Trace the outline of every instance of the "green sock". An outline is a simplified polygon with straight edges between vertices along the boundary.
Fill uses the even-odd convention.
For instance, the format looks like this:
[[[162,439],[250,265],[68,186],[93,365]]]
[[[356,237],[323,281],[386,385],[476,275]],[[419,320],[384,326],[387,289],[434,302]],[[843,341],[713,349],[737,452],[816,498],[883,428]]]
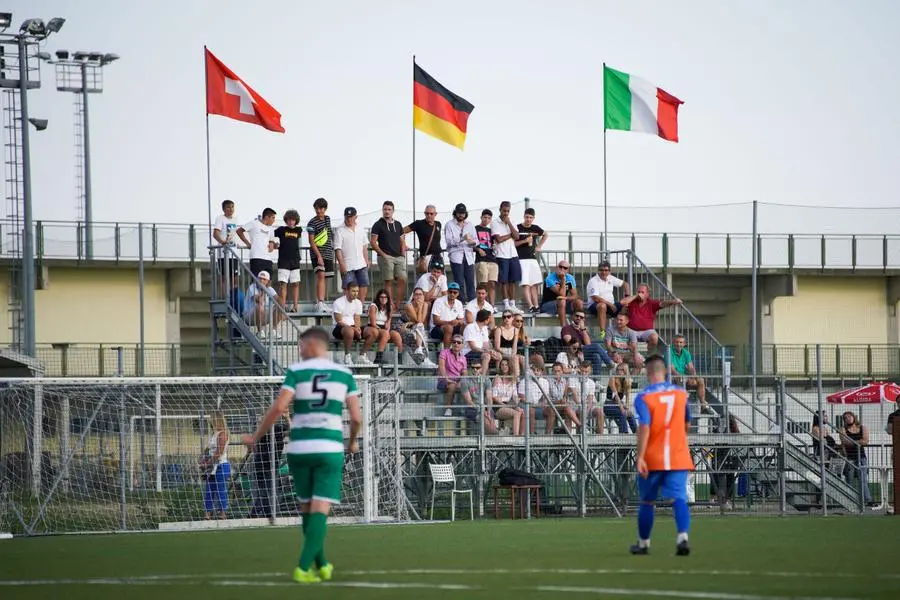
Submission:
[[[316,555],[314,560],[316,568],[320,568],[326,564],[327,562],[324,556],[324,549],[322,548]],[[309,524],[309,513],[302,513],[302,530],[305,538]]]
[[[298,566],[307,572],[312,566],[317,555],[322,552],[326,532],[327,516],[323,513],[311,513],[303,520],[306,528],[303,547],[301,552]]]

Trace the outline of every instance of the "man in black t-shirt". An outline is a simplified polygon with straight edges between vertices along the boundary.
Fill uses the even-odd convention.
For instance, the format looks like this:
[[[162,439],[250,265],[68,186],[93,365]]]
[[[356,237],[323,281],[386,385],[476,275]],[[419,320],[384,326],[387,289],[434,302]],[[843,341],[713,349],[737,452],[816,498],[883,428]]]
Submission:
[[[273,517],[272,502],[272,485],[273,457],[276,477],[284,446],[284,440],[290,429],[290,414],[286,413],[284,417],[285,421],[280,420],[256,442],[253,449],[252,466],[252,476],[253,482],[252,491],[253,503],[249,514],[249,518]],[[274,499],[276,503],[279,491],[276,486],[276,495]]]
[[[383,216],[372,225],[370,245],[377,255],[378,265],[389,296],[394,305],[406,296],[407,267],[406,258],[407,248],[402,224],[393,218],[394,210],[394,203],[390,201],[384,201],[382,209]]]
[[[303,232],[303,228],[298,226],[300,218],[296,210],[291,209],[285,212],[283,219],[286,225],[277,228],[274,232],[274,236],[279,240],[278,249],[278,265],[277,279],[280,285],[280,294],[282,306],[289,312],[297,312],[299,307],[300,259],[300,242]],[[291,291],[292,309],[288,309],[287,298],[288,286]]]
[[[415,221],[403,229],[404,235],[414,231],[418,242],[418,258],[416,262],[416,271],[417,275],[424,273],[433,259],[438,256],[442,261],[441,236],[441,223],[436,220],[437,211],[435,205],[427,205],[424,212],[425,218]]]
[[[489,301],[493,307],[495,300],[495,290],[498,277],[498,267],[494,253],[491,231],[491,223],[493,216],[491,209],[483,209],[480,224],[475,226],[478,244],[475,249],[476,257],[475,272],[477,285],[484,283],[487,287]]]
[[[900,408],[889,414],[887,420],[886,431],[889,435],[893,436],[894,428],[894,420],[900,420]]]
[[[535,254],[541,250],[548,236],[542,228],[534,223],[535,213],[534,208],[527,208],[524,213],[523,222],[517,226],[519,237],[515,244],[521,267],[522,277],[520,282],[525,300],[529,306],[528,310],[533,314],[540,313],[539,288],[543,280],[542,272]]]

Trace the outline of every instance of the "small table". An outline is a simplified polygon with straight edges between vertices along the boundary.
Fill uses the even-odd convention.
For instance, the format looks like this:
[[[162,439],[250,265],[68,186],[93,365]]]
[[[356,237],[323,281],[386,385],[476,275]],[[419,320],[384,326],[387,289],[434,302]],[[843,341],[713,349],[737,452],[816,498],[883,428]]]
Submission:
[[[493,484],[493,495],[494,513],[495,519],[499,519],[498,495],[498,491],[502,489],[510,491],[511,513],[511,519],[515,520],[516,497],[518,494],[527,493],[533,490],[535,494],[536,502],[536,516],[540,516],[540,490],[543,485],[537,484],[513,485],[509,485]],[[520,502],[520,518],[526,518],[525,509],[528,501]]]

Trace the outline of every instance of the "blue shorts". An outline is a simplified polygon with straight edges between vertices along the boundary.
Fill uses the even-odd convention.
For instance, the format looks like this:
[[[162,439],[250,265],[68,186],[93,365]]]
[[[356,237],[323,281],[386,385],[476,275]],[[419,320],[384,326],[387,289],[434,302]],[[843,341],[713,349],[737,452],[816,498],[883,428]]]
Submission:
[[[496,259],[498,266],[498,282],[502,284],[507,283],[519,283],[522,278],[522,272],[519,258],[514,258],[508,259],[498,258]]]
[[[348,271],[343,276],[343,288],[347,288],[351,283],[355,283],[360,287],[368,287],[369,285],[368,268],[362,268],[356,270]]]
[[[639,495],[642,502],[651,502],[661,498],[687,501],[688,470],[677,470],[675,471],[651,471],[646,479],[640,476],[637,477]]]

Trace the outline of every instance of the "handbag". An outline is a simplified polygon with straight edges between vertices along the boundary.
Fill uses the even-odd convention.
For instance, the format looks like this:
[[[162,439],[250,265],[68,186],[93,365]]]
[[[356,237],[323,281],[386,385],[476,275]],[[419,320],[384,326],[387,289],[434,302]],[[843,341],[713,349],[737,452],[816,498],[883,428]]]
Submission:
[[[426,245],[425,252],[418,257],[415,266],[417,275],[423,274],[428,270],[428,266],[426,256],[428,256],[431,245],[436,231],[437,223],[433,224],[431,234]]]

